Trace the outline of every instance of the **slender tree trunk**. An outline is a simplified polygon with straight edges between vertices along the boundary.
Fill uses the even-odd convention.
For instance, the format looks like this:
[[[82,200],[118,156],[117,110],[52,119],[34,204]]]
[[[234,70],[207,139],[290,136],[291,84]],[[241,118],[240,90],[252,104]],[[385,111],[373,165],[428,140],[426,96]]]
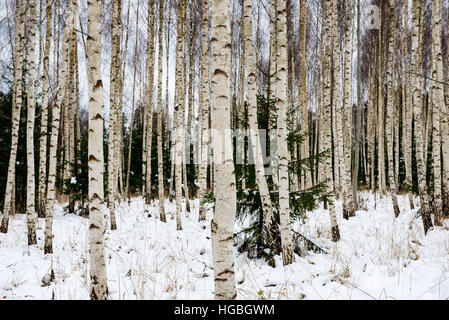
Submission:
[[[164,177],[162,139],[162,116],[163,118],[162,109],[162,64],[163,46],[162,35],[163,31],[164,11],[164,1],[159,0],[159,42],[159,52],[158,63],[159,73],[158,80],[159,84],[158,88],[158,92],[157,133],[158,164],[158,181],[159,191],[158,189],[159,197],[159,209],[160,219],[162,222],[166,222],[166,218],[164,204]]]
[[[11,147],[6,185],[2,223],[0,227],[0,232],[7,234],[9,222],[9,214],[14,212],[15,200],[14,202],[15,180],[15,170],[17,154],[20,119],[23,95],[22,82],[23,84],[23,60],[24,38],[24,29],[26,9],[25,1],[22,1],[20,6],[18,1],[16,1],[16,16],[15,20],[17,26],[15,36],[15,45],[14,82],[14,97],[12,114]]]
[[[200,198],[199,221],[206,220],[206,212],[203,200],[204,195],[207,191],[207,172],[208,164],[209,134],[209,64],[210,57],[209,48],[209,22],[208,18],[209,10],[209,0],[203,0],[203,20],[202,43],[201,76],[201,84],[199,97],[201,113],[199,122],[200,134],[199,174],[199,194]]]
[[[443,105],[443,109],[441,113],[441,135],[442,147],[443,169],[443,186],[442,190],[443,200],[443,215],[445,218],[449,218],[449,86],[444,86],[445,90],[445,104]],[[447,66],[449,66],[449,50],[446,50],[446,79],[446,83],[449,79],[449,70]]]
[[[387,77],[388,81],[387,100],[386,123],[386,138],[388,162],[388,181],[390,188],[395,216],[398,217],[400,213],[397,197],[397,193],[396,180],[394,170],[394,131],[393,127],[395,107],[395,99],[396,95],[394,93],[393,64],[394,56],[394,38],[396,29],[395,24],[396,26],[395,7],[394,0],[390,0],[390,32],[388,50],[388,56]]]
[[[412,123],[413,119],[412,114],[411,94],[410,77],[409,67],[408,50],[408,0],[404,0],[404,17],[403,40],[403,56],[404,60],[403,71],[402,91],[403,115],[403,149],[406,173],[405,182],[408,188],[408,193],[410,209],[414,209],[414,200],[411,188],[412,184]]]
[[[351,30],[352,32],[351,7],[348,2],[346,2],[345,47],[344,87],[344,107],[343,107],[341,127],[343,139],[341,142],[343,145],[343,151],[341,156],[343,157],[342,165],[343,173],[342,177],[343,191],[343,216],[347,219],[355,214],[354,202],[352,189],[351,168],[352,145],[356,141],[351,141],[352,125],[353,94],[352,89],[352,58],[351,60],[352,51]],[[339,72],[336,71],[340,69],[335,64],[334,68],[335,72],[334,79],[334,102],[338,107],[340,98],[339,91]],[[338,43],[336,43],[336,37],[338,40],[338,33],[334,35],[334,50],[338,50]],[[334,26],[335,30],[338,30],[337,17],[334,17]],[[334,53],[334,61],[336,60],[335,56],[339,57]],[[338,60],[334,63],[337,64]]]
[[[120,75],[119,61],[120,49],[120,34],[119,25],[121,1],[119,0],[114,0],[112,3],[112,18],[111,55],[110,98],[109,132],[108,141],[108,197],[107,202],[110,214],[110,218],[111,230],[117,230],[115,211],[115,200],[116,170],[115,161],[117,148],[115,138],[115,132],[117,129],[117,115],[118,109],[117,104],[118,100],[117,93],[118,79]]]
[[[103,178],[104,171],[103,138],[103,86],[101,78],[101,34],[102,8],[100,0],[91,0],[88,4],[87,64],[88,70],[87,75],[89,87],[89,129],[88,144],[89,188],[89,245],[90,267],[90,296],[92,300],[106,300],[108,297],[108,291],[106,275],[106,268],[104,252],[104,234],[105,230],[103,218],[103,205],[104,201]]]
[[[175,170],[175,185],[176,189],[175,193],[176,197],[176,218],[177,230],[182,230],[181,216],[182,208],[182,155],[183,141],[185,128],[184,127],[184,115],[183,111],[184,111],[183,105],[185,105],[185,93],[183,89],[186,84],[184,74],[185,57],[183,47],[185,12],[185,0],[178,0],[178,10],[177,33],[177,53],[176,60],[177,58],[176,77],[176,98],[174,114],[175,119],[175,127],[174,129],[176,132],[174,136],[175,150],[174,160]]]
[[[44,252],[47,254],[53,253],[53,236],[52,231],[54,206],[56,198],[56,184],[57,156],[58,140],[60,127],[61,107],[63,101],[66,97],[67,87],[67,82],[63,81],[57,90],[55,100],[52,109],[52,123],[49,150],[49,167],[47,191],[46,224],[45,222],[45,239]],[[69,42],[73,19],[73,13],[71,3],[67,10],[62,45],[62,55],[63,59],[61,67],[61,79],[67,79],[67,75],[69,64],[69,50],[70,42]]]
[[[148,109],[146,135],[146,177],[145,196],[146,204],[149,205],[151,198],[151,163],[153,124],[154,100],[154,64],[153,62],[155,54],[155,32],[154,28],[155,10],[155,5],[154,0],[149,0],[148,32],[147,53],[147,68],[148,84],[147,82],[148,90]]]
[[[253,47],[253,35],[252,12],[252,0],[244,0],[244,9],[243,13],[244,17],[243,28],[246,53],[245,60],[246,66],[248,73],[248,108],[250,135],[251,143],[255,164],[256,182],[258,186],[262,207],[264,224],[268,232],[269,241],[273,246],[274,251],[278,250],[279,245],[277,238],[278,230],[272,208],[272,204],[265,175],[263,154],[259,134],[259,128],[257,116],[257,72],[255,62],[255,57],[254,53],[256,48]]]
[[[332,107],[331,96],[331,84],[332,72],[331,68],[332,54],[332,31],[331,27],[332,23],[332,8],[331,10],[332,0],[326,0],[324,4],[325,38],[325,55],[323,60],[323,64],[324,92],[323,91],[324,99],[323,118],[324,144],[323,146],[324,150],[331,150],[331,137],[332,133],[331,120]],[[337,242],[340,238],[340,234],[333,201],[329,201],[329,209],[331,225],[332,241]],[[330,156],[326,158],[323,169],[324,174],[323,178],[327,180],[327,192],[332,192],[332,160]]]
[[[431,54],[432,58],[432,78],[435,80],[431,82],[431,100],[433,107],[433,127],[432,142],[433,158],[434,180],[434,201],[433,205],[434,221],[435,225],[440,226],[442,225],[443,212],[442,191],[442,181],[443,177],[441,165],[441,142],[440,119],[441,110],[444,110],[444,94],[442,82],[444,82],[443,71],[443,64],[441,44],[442,6],[441,0],[432,0],[432,50]],[[447,116],[447,114],[442,116]]]
[[[310,143],[309,131],[308,106],[307,85],[306,62],[306,38],[307,12],[307,4],[306,0],[300,0],[300,10],[299,33],[299,47],[300,61],[299,65],[300,67],[299,74],[300,72],[299,89],[299,106],[301,110],[301,135],[304,139],[301,144],[301,159],[307,159],[310,155],[309,149]],[[309,189],[312,185],[312,166],[305,169],[305,184],[302,188]]]
[[[135,40],[134,63],[133,79],[132,96],[132,109],[130,123],[130,131],[128,149],[127,169],[126,180],[126,190],[125,192],[129,202],[130,202],[131,194],[129,183],[132,151],[132,144],[134,129],[134,123],[135,101],[136,75],[137,73],[137,52],[138,48],[139,30],[139,16],[140,0],[138,0],[137,6],[136,19],[136,33]]]
[[[278,46],[277,57],[278,65],[278,69],[276,73],[277,98],[278,104],[278,117],[277,121],[278,137],[279,171],[279,205],[280,227],[283,262],[285,266],[294,262],[293,243],[290,221],[289,186],[287,135],[288,131],[287,126],[287,64],[288,51],[287,40],[286,20],[287,12],[287,6],[283,4],[277,6]]]
[[[422,121],[422,82],[421,84],[422,64],[417,63],[421,60],[419,57],[422,53],[422,47],[418,45],[418,40],[420,25],[424,21],[419,21],[421,5],[421,0],[413,0],[413,20],[412,43],[412,77],[413,99],[415,122],[415,133],[416,155],[418,174],[418,186],[421,203],[421,216],[423,221],[423,225],[425,233],[433,227],[427,191],[426,178],[426,167],[424,161],[424,152],[423,148],[424,144]]]
[[[27,198],[26,196],[27,211],[28,245],[33,245],[37,243],[36,238],[36,227],[37,217],[35,209],[35,175],[34,152],[34,128],[35,116],[36,94],[36,87],[35,83],[36,79],[36,56],[35,52],[36,42],[36,0],[29,0],[29,24],[28,28],[30,45],[29,50],[28,62],[29,62],[28,70],[27,115],[27,124],[26,133],[27,139],[26,143],[27,157]]]
[[[39,218],[45,218],[46,198],[46,187],[47,147],[47,139],[48,113],[49,91],[49,61],[51,42],[50,44],[52,33],[51,25],[52,15],[52,7],[51,9],[52,0],[46,0],[46,31],[44,53],[43,59],[42,94],[42,110],[40,134],[39,153],[39,167],[38,200],[38,205],[37,210]]]
[[[215,288],[215,298],[221,300],[229,300],[237,298],[234,270],[233,239],[233,230],[236,211],[236,193],[235,174],[232,147],[232,138],[230,132],[231,85],[230,81],[231,67],[231,47],[230,8],[229,0],[214,0],[211,25],[213,42],[212,43],[212,87],[211,91],[212,113],[212,126],[221,137],[213,137],[214,147],[218,144],[225,144],[221,150],[221,157],[215,154],[221,161],[216,164],[216,179],[221,182],[216,185],[216,199],[214,216],[211,225],[211,232]],[[219,150],[214,148],[215,152]]]

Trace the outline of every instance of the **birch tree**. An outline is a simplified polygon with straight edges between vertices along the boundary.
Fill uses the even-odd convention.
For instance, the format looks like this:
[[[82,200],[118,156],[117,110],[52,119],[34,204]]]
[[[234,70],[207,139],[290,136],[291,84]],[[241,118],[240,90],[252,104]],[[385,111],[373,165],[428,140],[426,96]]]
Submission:
[[[202,200],[203,195],[207,192],[207,176],[209,136],[208,134],[209,124],[209,24],[208,20],[209,8],[209,0],[203,0],[203,14],[202,37],[202,47],[201,70],[201,86],[199,90],[200,112],[199,126],[200,136],[199,175],[198,173],[200,202],[199,215],[199,220],[201,221],[206,219],[206,213],[204,204]]]
[[[387,77],[388,81],[387,98],[386,125],[386,138],[388,162],[388,182],[390,187],[395,217],[399,216],[400,212],[398,204],[396,181],[394,169],[394,161],[393,157],[394,151],[394,142],[393,138],[394,136],[393,127],[395,103],[393,71],[394,49],[394,39],[396,28],[396,21],[395,12],[396,8],[395,4],[395,0],[390,0],[390,25],[389,27],[390,31],[388,49]]]
[[[424,161],[424,151],[423,149],[424,143],[422,123],[422,85],[421,81],[422,65],[418,63],[422,60],[418,57],[422,54],[422,47],[418,43],[418,39],[420,26],[423,22],[420,19],[421,1],[417,0],[413,0],[412,15],[413,15],[412,44],[412,58],[411,67],[412,71],[413,103],[415,122],[415,133],[416,155],[418,178],[418,186],[421,203],[421,209],[420,209],[425,233],[433,227],[427,191],[426,178],[426,167]]]
[[[88,137],[89,195],[89,245],[90,267],[90,296],[92,300],[106,300],[108,297],[108,289],[106,279],[106,268],[104,252],[104,234],[105,230],[103,218],[104,193],[103,188],[104,161],[103,156],[103,86],[101,76],[101,31],[102,11],[101,0],[89,0],[88,7],[87,68],[87,73],[89,89],[89,133]]]
[[[288,54],[286,22],[287,8],[287,4],[277,4],[278,47],[277,52],[277,60],[276,87],[278,114],[277,123],[278,136],[277,136],[279,164],[278,170],[279,182],[279,205],[280,227],[283,265],[287,265],[294,262],[293,244],[290,221],[289,186],[288,158],[287,137],[288,133],[287,122],[287,67],[288,65],[287,60]]]
[[[441,0],[432,0],[432,48],[431,52],[432,60],[432,76],[433,80],[431,83],[431,99],[433,110],[433,120],[432,149],[434,176],[434,201],[433,205],[434,221],[435,225],[440,226],[442,225],[443,202],[442,199],[442,181],[443,177],[441,165],[441,144],[440,115],[444,108],[444,96],[443,85],[444,81],[443,74],[443,64],[441,44],[442,6]]]
[[[49,63],[50,52],[52,32],[51,24],[52,16],[52,0],[46,0],[46,13],[45,17],[46,21],[46,30],[43,63],[42,88],[42,106],[39,151],[39,171],[38,194],[38,203],[37,210],[39,218],[44,218],[46,209],[46,186],[47,148],[47,139],[48,113],[49,91],[49,78],[50,74]]]
[[[36,57],[35,51],[36,45],[36,0],[29,0],[29,39],[30,43],[28,60],[29,62],[27,99],[27,126],[26,131],[27,139],[26,143],[27,155],[27,218],[28,240],[28,245],[33,245],[37,243],[36,238],[36,230],[37,216],[35,210],[35,175],[34,152],[34,128],[35,116],[36,94],[36,65],[35,61]]]
[[[45,221],[45,237],[44,252],[47,254],[53,253],[53,236],[52,232],[53,218],[53,210],[56,199],[56,185],[57,155],[58,141],[60,126],[61,106],[63,101],[66,97],[67,91],[67,83],[69,63],[70,31],[71,33],[73,18],[73,12],[70,4],[66,11],[66,16],[62,42],[62,56],[61,73],[60,77],[61,81],[57,90],[55,101],[52,107],[52,123],[50,136],[49,153],[49,166],[47,190],[46,223]]]
[[[257,73],[254,54],[256,47],[252,45],[256,43],[253,39],[252,6],[252,0],[244,0],[243,21],[243,29],[246,53],[245,61],[247,70],[248,92],[248,116],[250,132],[251,145],[255,164],[256,182],[258,186],[262,207],[264,223],[268,233],[270,243],[277,248],[277,236],[278,232],[276,223],[272,208],[272,204],[265,174],[263,154],[259,134],[259,126],[257,116]]]
[[[212,69],[211,103],[212,111],[212,126],[218,134],[213,137],[214,153],[221,163],[216,163],[215,170],[216,179],[221,182],[216,184],[216,199],[214,216],[211,225],[211,233],[215,288],[215,299],[231,300],[236,298],[236,288],[234,270],[233,241],[233,230],[236,211],[236,187],[232,147],[232,138],[230,134],[231,84],[230,80],[231,70],[231,40],[230,17],[230,0],[214,0],[212,10],[211,19]],[[221,147],[221,154],[217,156],[219,143]]]
[[[26,8],[25,1],[16,1],[16,16],[15,20],[17,26],[15,36],[15,47],[14,70],[14,95],[12,115],[11,145],[11,149],[9,161],[4,204],[2,222],[0,228],[0,232],[7,233],[9,224],[9,213],[14,210],[15,203],[13,194],[15,189],[15,170],[17,154],[20,120],[20,116],[23,100],[23,92],[22,88],[23,82],[23,61],[24,39],[25,18]]]
[[[163,31],[164,11],[163,1],[159,0],[159,35],[158,40],[159,44],[158,69],[159,67],[158,86],[158,100],[157,123],[157,147],[158,153],[157,157],[158,169],[158,184],[159,206],[159,210],[160,220],[165,223],[166,220],[164,204],[164,180],[162,139],[162,116],[163,118],[162,109],[162,64],[163,46],[162,35]]]
[[[331,100],[331,82],[332,72],[331,68],[332,50],[332,31],[331,27],[332,19],[332,10],[331,8],[332,0],[326,0],[324,3],[324,8],[323,12],[324,16],[324,32],[325,36],[323,66],[323,76],[324,87],[323,93],[324,97],[323,114],[324,145],[323,146],[324,150],[331,150],[331,137],[332,133],[331,120],[332,109]],[[329,201],[329,210],[331,226],[332,241],[337,242],[340,238],[340,234],[333,201]],[[323,169],[324,173],[323,177],[327,182],[327,191],[332,192],[332,161],[331,157],[327,157],[324,164]]]

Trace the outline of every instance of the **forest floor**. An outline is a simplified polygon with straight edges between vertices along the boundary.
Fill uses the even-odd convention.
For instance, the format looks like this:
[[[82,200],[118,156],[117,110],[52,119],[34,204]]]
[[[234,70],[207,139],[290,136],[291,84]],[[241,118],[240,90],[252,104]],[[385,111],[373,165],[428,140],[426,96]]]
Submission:
[[[311,239],[322,248],[326,250],[327,254],[308,252],[302,257],[296,256],[296,263],[286,267],[282,266],[281,257],[276,257],[277,267],[271,268],[264,260],[249,260],[246,255],[235,252],[238,299],[449,299],[449,241],[448,220],[445,227],[438,227],[424,236],[421,218],[415,218],[417,210],[410,210],[407,197],[399,196],[400,217],[395,219],[390,197],[375,198],[373,194],[361,192],[360,197],[363,210],[357,211],[356,216],[347,221],[341,218],[341,202],[337,201],[336,206],[342,239],[336,244],[330,241],[330,222],[328,212],[320,208],[312,212],[308,212],[305,221],[294,223],[294,229]],[[197,223],[197,209],[193,209],[191,214],[182,216],[184,230],[177,232],[174,217],[175,205],[166,201],[167,224],[155,219],[156,206],[151,208],[152,218],[146,215],[142,198],[132,199],[130,206],[124,201],[117,210],[118,231],[107,231],[105,238],[109,293],[111,299],[213,299],[214,290],[210,233],[211,211],[205,223]],[[88,233],[88,219],[64,213],[61,206],[57,206],[54,221],[54,254],[45,256],[43,252],[43,236],[45,221],[39,218],[37,246],[27,247],[25,215],[19,214],[11,218],[9,234],[0,234],[0,299],[88,299],[89,276]],[[49,282],[51,267],[54,271],[55,279]],[[192,203],[192,208],[197,208],[198,200]]]

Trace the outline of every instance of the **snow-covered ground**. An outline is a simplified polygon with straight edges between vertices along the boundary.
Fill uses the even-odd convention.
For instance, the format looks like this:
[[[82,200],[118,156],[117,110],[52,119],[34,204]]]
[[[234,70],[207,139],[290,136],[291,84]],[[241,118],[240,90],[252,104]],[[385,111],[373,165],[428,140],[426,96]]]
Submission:
[[[322,208],[308,213],[304,223],[296,223],[293,227],[326,250],[329,254],[306,253],[304,257],[296,256],[296,263],[283,268],[280,257],[275,257],[278,267],[272,268],[261,260],[249,260],[245,254],[236,254],[236,277],[238,299],[449,299],[449,232],[447,227],[437,227],[424,237],[421,218],[413,219],[417,211],[409,209],[407,197],[399,196],[401,215],[395,220],[390,197],[375,200],[372,194],[361,193],[363,210],[358,211],[356,216],[347,221],[341,218],[341,202],[336,203],[342,240],[336,244],[330,242],[330,224],[328,212]],[[210,235],[210,211],[206,223],[197,223],[197,210],[193,209],[190,215],[182,215],[184,231],[176,231],[174,216],[175,206],[167,201],[168,223],[162,223],[156,219],[157,205],[151,209],[152,217],[145,215],[142,199],[136,198],[129,207],[125,201],[117,211],[118,230],[106,233],[106,253],[109,293],[112,299],[213,299],[213,277]],[[64,214],[61,207],[57,205],[54,223],[54,254],[45,256],[43,252],[44,220],[40,219],[38,230],[38,246],[27,247],[25,215],[17,215],[11,219],[9,234],[0,234],[0,299],[88,299],[89,276],[87,220],[73,215]],[[50,268],[54,269],[55,281],[48,283]],[[199,204],[197,200],[191,208]]]

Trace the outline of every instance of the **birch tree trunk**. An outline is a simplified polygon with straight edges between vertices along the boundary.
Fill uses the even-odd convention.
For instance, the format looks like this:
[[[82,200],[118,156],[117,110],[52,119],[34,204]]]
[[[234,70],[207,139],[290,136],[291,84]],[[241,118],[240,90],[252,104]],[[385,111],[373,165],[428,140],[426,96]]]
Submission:
[[[164,204],[164,178],[163,161],[162,138],[162,116],[163,118],[162,109],[162,65],[163,45],[162,36],[164,16],[164,8],[163,3],[165,1],[159,0],[159,39],[158,37],[159,47],[158,66],[159,70],[158,83],[159,81],[158,92],[158,101],[157,124],[157,139],[158,161],[158,179],[159,209],[160,219],[162,222],[166,222],[166,218]]]
[[[418,186],[421,203],[421,216],[423,221],[423,225],[425,233],[433,227],[427,191],[426,178],[426,167],[424,161],[424,152],[423,148],[424,144],[423,132],[422,123],[423,125],[422,114],[422,85],[421,81],[422,69],[422,64],[417,63],[421,60],[419,57],[422,53],[422,47],[418,45],[418,40],[420,25],[420,18],[421,0],[413,0],[413,20],[412,43],[412,77],[413,99],[415,122],[415,133],[416,155],[418,178]]]
[[[448,219],[449,215],[449,88],[446,84],[445,89],[445,103],[444,108],[442,112],[441,123],[441,133],[443,165],[443,188],[442,192],[443,196],[443,216]],[[449,50],[446,50],[446,55],[447,67],[449,64]],[[449,79],[449,73],[447,68],[446,71],[446,83]]]
[[[278,67],[276,75],[276,86],[278,113],[277,125],[278,133],[278,137],[279,175],[279,206],[280,226],[282,253],[284,266],[294,262],[293,243],[290,221],[289,186],[287,135],[288,135],[287,122],[287,77],[288,79],[287,68],[288,65],[287,60],[288,54],[286,22],[287,10],[286,4],[278,4],[277,8],[278,44],[277,57]]]
[[[388,50],[388,56],[387,77],[388,81],[387,98],[386,125],[386,138],[388,162],[388,181],[390,188],[395,216],[398,217],[400,213],[397,197],[397,193],[396,180],[394,170],[394,131],[393,127],[395,107],[395,101],[393,72],[394,38],[396,30],[396,21],[395,12],[396,8],[394,0],[390,0],[390,30]]]
[[[248,74],[248,116],[250,132],[251,145],[255,164],[256,182],[258,186],[262,207],[264,224],[268,232],[269,240],[275,251],[279,248],[278,239],[278,230],[272,208],[272,204],[265,175],[263,154],[259,134],[259,128],[257,116],[257,86],[255,58],[254,52],[256,48],[253,47],[253,35],[252,12],[252,0],[244,0],[243,22],[244,28],[243,27],[245,46],[246,51],[245,61]]]
[[[108,197],[107,202],[110,214],[110,225],[112,231],[117,229],[115,213],[115,201],[116,169],[115,161],[117,148],[115,138],[115,132],[117,129],[117,104],[118,100],[117,93],[118,92],[117,87],[118,85],[117,80],[120,75],[119,61],[120,49],[120,40],[119,19],[121,19],[120,12],[121,0],[114,0],[112,3],[112,19],[111,50],[110,93],[110,106],[109,125],[108,148]]]
[[[101,31],[102,11],[101,0],[89,0],[88,5],[87,69],[87,73],[89,89],[89,133],[88,140],[89,192],[89,245],[90,267],[90,296],[92,300],[107,300],[108,296],[108,291],[106,275],[106,268],[104,252],[104,234],[105,230],[103,218],[104,197],[103,182],[104,166],[103,143],[103,86],[101,78]]]
[[[403,79],[402,83],[403,115],[403,149],[406,173],[406,177],[405,182],[409,189],[411,189],[412,183],[412,124],[413,120],[412,115],[411,93],[408,51],[408,0],[404,0],[404,17],[403,40],[403,56],[404,60],[403,69]],[[414,209],[414,201],[412,192],[408,189],[408,193],[410,209]]]
[[[234,270],[233,239],[233,230],[236,211],[236,186],[232,147],[232,137],[230,133],[231,84],[230,80],[231,70],[231,40],[230,17],[230,5],[229,0],[214,0],[211,25],[212,33],[212,86],[211,90],[212,114],[212,126],[219,135],[213,137],[214,153],[218,152],[217,145],[221,144],[221,158],[216,165],[216,180],[220,181],[216,186],[216,199],[214,216],[211,225],[211,232],[215,288],[215,300],[229,300],[237,298]]]
[[[145,193],[146,205],[150,204],[151,196],[151,159],[152,145],[154,100],[154,63],[153,63],[155,52],[154,27],[155,13],[155,5],[154,0],[149,0],[148,5],[149,5],[148,18],[148,31],[147,54],[147,72],[148,80],[147,78],[148,94],[148,115],[146,133],[146,179],[145,177],[146,185]]]
[[[175,119],[175,133],[174,137],[175,147],[175,155],[174,159],[175,171],[176,218],[177,230],[182,230],[181,216],[182,210],[182,159],[183,151],[182,153],[184,133],[184,120],[183,105],[185,105],[185,94],[184,89],[186,84],[184,74],[185,59],[183,47],[185,12],[185,0],[178,0],[178,10],[177,33],[177,53],[176,57],[177,61],[176,74],[176,98],[174,115]]]
[[[43,218],[45,217],[46,199],[46,182],[47,150],[47,140],[48,112],[49,90],[49,61],[52,31],[51,27],[52,13],[52,7],[51,9],[52,0],[46,0],[46,31],[44,52],[43,61],[42,90],[42,109],[39,150],[39,172],[38,195],[38,208],[37,206],[38,217]]]
[[[431,82],[431,100],[433,107],[433,121],[432,148],[433,158],[434,180],[434,201],[433,205],[434,221],[435,225],[440,226],[442,225],[443,212],[442,193],[442,181],[443,177],[441,165],[441,143],[440,120],[441,111],[444,110],[444,94],[442,82],[444,82],[443,71],[443,64],[441,44],[442,7],[441,0],[432,0],[432,48],[431,52],[432,60],[432,78],[435,80]]]
[[[27,139],[26,143],[27,157],[27,196],[26,200],[27,206],[27,218],[28,240],[28,245],[33,245],[37,243],[36,238],[36,227],[37,217],[35,209],[35,175],[34,152],[34,128],[35,116],[36,94],[36,88],[35,84],[36,78],[36,56],[35,52],[36,44],[36,0],[29,0],[29,24],[28,28],[30,42],[28,59],[29,63],[28,70],[27,115],[27,124],[26,133]]]
[[[45,221],[45,237],[44,252],[47,254],[53,253],[53,236],[52,232],[53,216],[53,211],[56,198],[56,175],[58,139],[60,127],[60,121],[62,101],[66,98],[69,61],[70,31],[71,33],[73,18],[73,13],[71,3],[67,10],[62,42],[62,61],[59,87],[56,93],[56,97],[52,109],[52,121],[49,150],[49,168],[47,190],[46,223]]]
[[[332,72],[331,68],[332,54],[332,32],[331,28],[332,20],[332,10],[331,8],[332,0],[325,0],[324,4],[325,38],[325,56],[323,60],[323,64],[324,92],[323,91],[324,99],[323,118],[324,144],[323,146],[324,150],[331,150],[331,137],[332,133],[331,120],[332,109],[331,94],[331,84]],[[332,241],[337,242],[340,238],[340,234],[333,201],[329,201],[329,208],[331,227]],[[332,160],[330,156],[326,158],[323,168],[324,173],[323,177],[327,182],[327,192],[332,192]]]
[[[351,139],[352,127],[352,110],[353,106],[352,83],[352,58],[351,60],[352,51],[351,30],[352,32],[351,7],[347,1],[345,5],[346,6],[345,43],[345,56],[344,79],[344,107],[343,107],[341,127],[343,138],[342,142],[344,151],[342,155],[343,159],[343,173],[342,177],[343,191],[343,216],[347,219],[355,215],[354,208],[354,202],[352,189],[351,168],[352,143]],[[337,71],[334,78],[334,86],[339,88],[337,84],[338,82],[339,73]],[[335,41],[339,34],[334,34],[334,50],[338,50],[338,45]],[[334,26],[335,30],[338,30],[338,26],[336,18],[334,16]],[[335,94],[335,88],[334,90],[334,99],[339,99],[339,93]],[[336,105],[339,106],[339,101],[335,101]],[[334,66],[335,71],[340,68]],[[336,9],[336,2],[333,3]]]
[[[306,38],[307,12],[307,4],[306,0],[300,0],[300,9],[299,32],[299,48],[300,60],[299,67],[300,65],[299,76],[299,106],[301,110],[301,135],[304,139],[301,144],[301,158],[306,159],[310,157],[309,147],[310,143],[308,111],[307,81],[306,66]],[[305,184],[302,188],[309,189],[312,185],[312,166],[305,169]]]
[[[198,177],[200,202],[199,215],[199,221],[202,221],[206,219],[206,212],[203,197],[207,190],[207,178],[209,139],[209,78],[209,32],[209,22],[208,18],[209,10],[209,0],[203,0],[203,16],[202,47],[201,70],[201,78],[200,80],[201,86],[199,90],[200,112],[200,119],[199,123],[200,131],[200,150],[199,161],[200,161]]]
[[[385,87],[384,78],[384,70],[385,66],[384,59],[384,49],[383,36],[385,33],[385,27],[381,27],[381,31],[379,33],[379,53],[378,76],[378,129],[377,127],[378,135],[378,185],[381,196],[384,194],[386,188],[385,169],[385,148],[384,141],[385,143],[384,134],[384,91]],[[384,9],[382,5],[382,21],[385,21],[384,16]]]
[[[132,107],[130,123],[130,129],[128,149],[127,169],[126,178],[126,195],[128,198],[130,204],[131,193],[129,184],[130,172],[131,161],[132,151],[132,144],[134,129],[134,123],[135,101],[136,78],[137,70],[137,59],[139,32],[139,16],[140,0],[137,1],[136,23],[135,48],[134,53],[134,68],[133,75],[132,98]]]
[[[11,211],[14,211],[14,205],[15,203],[13,194],[15,190],[15,170],[17,154],[20,119],[20,114],[23,101],[23,92],[22,88],[23,78],[23,59],[25,18],[26,10],[25,1],[22,1],[19,6],[19,1],[16,1],[16,16],[15,20],[17,26],[15,36],[15,47],[14,80],[14,97],[12,114],[11,149],[9,161],[4,204],[2,222],[0,229],[0,233],[7,233],[9,222],[9,215]]]

